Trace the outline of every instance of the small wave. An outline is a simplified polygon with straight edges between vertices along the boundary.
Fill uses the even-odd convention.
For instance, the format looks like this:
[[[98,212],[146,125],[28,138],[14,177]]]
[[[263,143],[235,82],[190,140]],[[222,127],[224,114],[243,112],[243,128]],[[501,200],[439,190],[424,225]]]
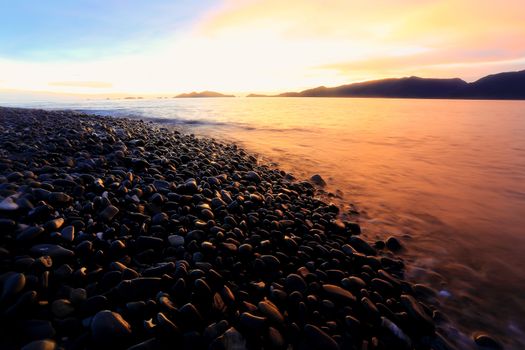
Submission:
[[[100,109],[96,110],[92,109],[83,109],[75,111],[91,114],[95,114],[107,116],[112,116],[121,118],[140,119],[145,121],[149,121],[160,124],[181,125],[194,125],[198,126],[215,125],[222,125],[227,126],[231,124],[229,123],[209,120],[203,119],[189,119],[173,117],[169,117],[147,116],[140,112],[132,111],[125,109],[109,109],[111,110]]]
[[[96,114],[106,116],[112,116],[121,118],[140,119],[146,121],[150,121],[158,124],[195,127],[209,127],[232,128],[239,129],[243,131],[269,132],[276,133],[299,132],[307,133],[314,132],[310,129],[294,127],[295,128],[276,128],[244,123],[219,121],[210,119],[192,119],[182,118],[175,116],[162,117],[153,115],[151,112],[144,112],[135,110],[131,110],[127,108],[113,108],[111,109],[77,109],[73,111],[91,114]]]

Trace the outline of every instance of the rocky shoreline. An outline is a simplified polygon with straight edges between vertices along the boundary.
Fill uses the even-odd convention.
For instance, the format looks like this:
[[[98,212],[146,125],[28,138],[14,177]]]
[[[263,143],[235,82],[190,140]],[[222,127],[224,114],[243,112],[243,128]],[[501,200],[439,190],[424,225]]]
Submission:
[[[314,184],[295,180],[278,170],[257,163],[255,158],[234,145],[184,134],[153,123],[69,112],[0,108],[0,275],[1,349],[166,349],[170,348],[193,349],[453,349],[440,330],[441,314],[424,296],[433,294],[423,286],[410,284],[403,279],[403,262],[395,254],[396,242],[368,243],[359,236],[359,225],[338,219],[338,208],[318,200]]]

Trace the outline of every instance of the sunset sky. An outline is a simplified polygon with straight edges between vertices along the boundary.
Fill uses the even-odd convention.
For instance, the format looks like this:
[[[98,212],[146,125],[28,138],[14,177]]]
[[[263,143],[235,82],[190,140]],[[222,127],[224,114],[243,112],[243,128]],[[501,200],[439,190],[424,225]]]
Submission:
[[[525,0],[482,1],[466,0],[442,1],[420,0],[329,1],[297,0],[226,0],[222,1],[202,0],[130,0],[30,0],[20,1],[0,0],[0,90],[25,90],[91,94],[131,93],[138,94],[168,94],[198,90],[213,90],[228,93],[262,92],[267,93],[297,90],[323,85],[330,86],[371,79],[416,75],[426,77],[458,77],[471,81],[492,72],[525,70]]]

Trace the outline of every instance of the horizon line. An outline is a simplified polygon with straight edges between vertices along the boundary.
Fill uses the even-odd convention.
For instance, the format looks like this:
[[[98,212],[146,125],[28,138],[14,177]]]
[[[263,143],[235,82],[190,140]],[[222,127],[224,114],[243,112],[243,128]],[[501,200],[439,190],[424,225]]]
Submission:
[[[9,88],[2,88],[0,85],[0,93],[42,94],[77,97],[108,98],[112,98],[116,99],[129,97],[132,98],[177,98],[176,95],[199,92],[199,93],[208,91],[234,95],[234,97],[246,97],[251,94],[267,95],[271,97],[270,95],[294,92],[301,92],[305,90],[323,87],[329,88],[366,82],[380,81],[384,80],[395,79],[415,78],[447,80],[454,79],[459,79],[468,83],[473,83],[487,76],[504,73],[513,73],[525,71],[525,66],[524,69],[518,70],[498,72],[484,75],[472,80],[468,80],[458,77],[443,78],[427,77],[416,75],[412,75],[393,77],[387,77],[376,79],[371,79],[357,80],[334,86],[319,85],[314,87],[305,87],[294,89],[289,89],[277,91],[237,91],[233,92],[229,91],[224,91],[219,89],[207,88],[189,91],[159,92],[133,92],[119,91],[107,93],[99,92],[88,93],[72,92],[62,92],[47,90],[29,90]]]

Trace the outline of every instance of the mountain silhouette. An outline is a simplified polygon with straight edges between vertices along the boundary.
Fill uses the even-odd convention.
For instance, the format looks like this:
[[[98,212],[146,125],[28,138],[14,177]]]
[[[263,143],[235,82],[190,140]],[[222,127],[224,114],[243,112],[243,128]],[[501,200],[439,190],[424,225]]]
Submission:
[[[411,77],[383,79],[343,85],[335,87],[328,87],[322,86],[297,92],[288,92],[273,96],[284,97],[375,97],[398,98],[437,98],[486,99],[525,99],[525,70],[521,71],[501,73],[487,76],[469,84],[460,78],[445,79],[423,78],[413,76]],[[256,95],[252,94],[251,97],[260,97],[265,95]]]
[[[490,75],[482,78],[470,84],[466,89],[462,91],[464,97],[484,99],[525,99],[525,70],[521,71],[515,72],[508,72]]]
[[[236,97],[233,95],[227,95],[220,93],[212,91],[204,91],[200,92],[195,92],[179,94],[173,98],[193,98],[212,97]]]

